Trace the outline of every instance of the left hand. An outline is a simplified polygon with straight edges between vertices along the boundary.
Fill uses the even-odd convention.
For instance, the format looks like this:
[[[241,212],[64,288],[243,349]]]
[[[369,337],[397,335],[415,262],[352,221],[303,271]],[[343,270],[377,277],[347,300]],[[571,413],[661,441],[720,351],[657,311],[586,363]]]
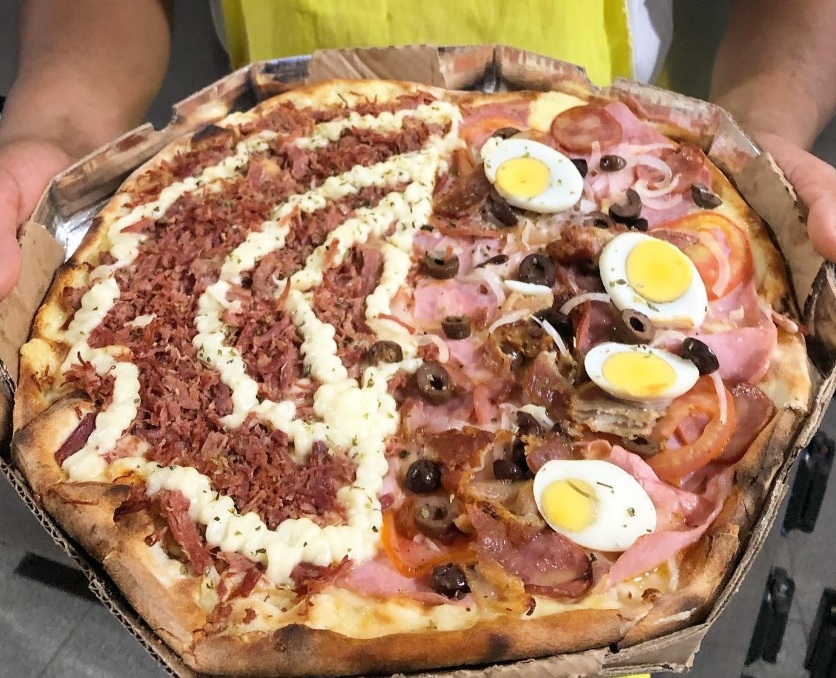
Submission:
[[[767,132],[756,133],[752,135],[761,147],[772,155],[803,203],[809,208],[807,229],[810,240],[818,252],[828,261],[836,261],[836,168],[818,158],[789,141],[775,134]]]

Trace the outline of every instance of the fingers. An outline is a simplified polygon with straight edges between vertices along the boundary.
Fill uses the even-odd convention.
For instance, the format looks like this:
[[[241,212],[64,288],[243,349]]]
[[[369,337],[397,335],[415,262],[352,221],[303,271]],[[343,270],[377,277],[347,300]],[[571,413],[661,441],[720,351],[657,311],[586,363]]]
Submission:
[[[17,282],[20,273],[21,257],[16,235],[19,225],[29,217],[43,191],[53,176],[68,166],[73,160],[58,147],[48,142],[38,141],[15,141],[0,147],[0,299],[5,298]]]
[[[771,153],[804,204],[809,208],[808,221],[808,235],[816,250],[825,258],[831,261],[836,261],[836,169],[818,158],[791,143],[771,134],[764,134],[757,138],[765,150]]]
[[[17,242],[17,233],[20,193],[18,185],[14,177],[0,164],[0,301],[7,296],[18,280],[21,264],[20,249]]]

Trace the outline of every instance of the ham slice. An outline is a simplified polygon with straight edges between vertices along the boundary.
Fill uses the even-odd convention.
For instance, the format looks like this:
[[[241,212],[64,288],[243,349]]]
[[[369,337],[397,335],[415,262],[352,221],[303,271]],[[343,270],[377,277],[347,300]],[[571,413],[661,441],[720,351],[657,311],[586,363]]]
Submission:
[[[385,599],[400,595],[430,604],[439,604],[452,603],[465,604],[466,598],[459,601],[454,601],[434,592],[420,579],[406,576],[397,571],[385,555],[362,563],[355,564],[337,577],[335,583],[340,587],[363,595]]]
[[[641,537],[615,561],[607,576],[608,586],[650,572],[681,551],[699,540],[720,512],[732,489],[733,469],[728,468],[714,475],[708,482],[705,492],[700,495],[671,487],[660,481],[650,467],[639,457],[614,445],[610,460],[635,476],[648,493],[657,509],[658,522],[656,531]]]
[[[660,144],[669,147],[673,145],[670,140],[660,133],[651,125],[644,122],[637,118],[627,105],[621,102],[611,102],[603,108],[618,121],[622,129],[622,140],[621,144],[646,145]]]
[[[469,315],[477,326],[488,323],[495,318],[499,300],[487,284],[478,282],[465,282],[454,279],[435,281],[421,280],[414,292],[414,320],[416,325],[426,328],[438,328],[443,318],[449,315],[454,316]]]
[[[519,578],[525,585],[527,591],[555,597],[578,598],[591,587],[592,577],[591,562],[584,549],[560,534],[549,529],[533,536],[513,535],[505,524],[489,516],[479,509],[469,505],[468,514],[477,533],[476,549],[480,559],[498,563],[510,576]]]

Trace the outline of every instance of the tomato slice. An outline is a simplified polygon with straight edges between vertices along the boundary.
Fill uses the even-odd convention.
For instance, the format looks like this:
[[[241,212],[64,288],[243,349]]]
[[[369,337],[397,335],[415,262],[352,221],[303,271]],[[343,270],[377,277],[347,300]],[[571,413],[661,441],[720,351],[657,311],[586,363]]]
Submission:
[[[684,418],[696,412],[707,414],[710,418],[702,433],[694,442],[675,449],[665,449],[649,459],[648,463],[662,480],[678,485],[685,476],[703,467],[720,456],[735,430],[737,419],[732,394],[726,389],[727,414],[725,422],[721,421],[719,403],[714,384],[710,377],[705,376],[700,378],[692,390],[676,399],[659,422],[654,432],[654,436],[667,441],[675,432]]]
[[[398,534],[396,524],[395,511],[388,511],[383,513],[383,522],[381,530],[381,539],[385,553],[398,571],[402,574],[409,577],[415,577],[430,573],[435,566],[451,563],[474,563],[476,559],[469,540],[465,538],[459,539],[449,544],[445,544],[431,539],[431,547],[405,538]]]
[[[721,298],[742,283],[748,280],[754,273],[753,258],[746,233],[725,216],[715,212],[704,211],[686,216],[664,225],[664,229],[683,232],[698,237],[698,242],[684,246],[683,251],[694,263],[704,283],[710,300]]]

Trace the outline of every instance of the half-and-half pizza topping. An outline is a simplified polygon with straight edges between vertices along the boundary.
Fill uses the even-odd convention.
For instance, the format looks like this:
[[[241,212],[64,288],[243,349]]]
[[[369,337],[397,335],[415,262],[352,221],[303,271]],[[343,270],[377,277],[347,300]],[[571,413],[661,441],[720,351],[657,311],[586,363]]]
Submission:
[[[315,105],[302,97],[256,112],[236,114],[197,133],[173,155],[132,179],[116,197],[85,287],[62,295],[70,317],[58,337],[64,348],[60,390],[86,391],[94,407],[55,455],[70,481],[131,482],[135,491],[118,515],[141,509],[156,511],[164,528],[148,547],[215,586],[223,572],[239,572],[237,584],[207,597],[220,629],[235,597],[283,623],[303,617],[310,625],[363,597],[422,604],[425,615],[390,619],[376,633],[434,627],[460,628],[501,613],[533,618],[572,606],[609,607],[676,589],[680,553],[704,534],[731,492],[734,466],[778,408],[799,406],[760,386],[786,326],[776,327],[772,308],[760,295],[748,231],[712,189],[711,168],[700,148],[671,141],[621,103],[587,103],[559,92],[476,106],[428,93],[359,95],[346,89]],[[238,623],[271,625],[247,611]],[[330,621],[347,635],[373,633]]]

